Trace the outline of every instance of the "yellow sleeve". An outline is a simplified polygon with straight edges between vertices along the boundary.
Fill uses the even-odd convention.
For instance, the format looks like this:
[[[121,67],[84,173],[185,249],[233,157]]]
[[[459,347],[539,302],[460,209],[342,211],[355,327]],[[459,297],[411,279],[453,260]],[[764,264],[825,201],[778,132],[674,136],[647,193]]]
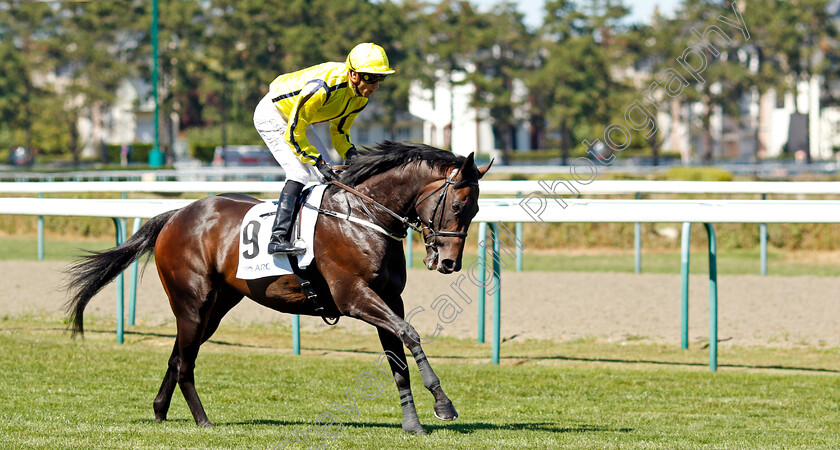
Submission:
[[[365,107],[367,104],[366,102],[364,105],[344,116],[331,121],[330,134],[331,132],[333,148],[337,151],[341,158],[345,158],[346,153],[353,145],[350,138],[350,129],[354,120]]]
[[[290,115],[288,126],[284,137],[300,160],[305,163],[314,164],[320,153],[316,147],[310,143],[306,137],[306,130],[318,111],[324,104],[327,98],[328,90],[326,83],[321,80],[315,80],[306,84],[299,95]]]

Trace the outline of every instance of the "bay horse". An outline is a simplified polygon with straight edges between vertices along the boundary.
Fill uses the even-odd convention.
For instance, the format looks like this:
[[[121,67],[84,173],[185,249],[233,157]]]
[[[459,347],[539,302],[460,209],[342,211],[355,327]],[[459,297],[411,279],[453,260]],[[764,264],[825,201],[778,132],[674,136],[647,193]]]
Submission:
[[[478,209],[479,181],[493,163],[477,168],[472,154],[465,157],[421,144],[387,141],[361,151],[339,178],[350,190],[329,185],[320,208],[374,222],[391,236],[334,215],[318,214],[314,240],[315,261],[306,270],[322,304],[316,305],[306,297],[294,274],[247,280],[236,278],[239,256],[240,225],[246,212],[260,200],[239,194],[223,194],[198,200],[183,208],[155,216],[122,245],[106,251],[91,253],[67,268],[70,299],[66,305],[74,336],[83,333],[83,310],[96,293],[142,255],[154,251],[156,268],[176,319],[177,335],[164,378],[153,404],[156,421],[165,421],[175,387],[179,386],[197,425],[211,427],[194,385],[194,368],[200,346],[214,334],[222,318],[245,296],[278,312],[329,317],[349,316],[375,326],[396,384],[403,412],[402,429],[410,433],[425,434],[414,405],[403,345],[413,354],[424,385],[434,396],[434,415],[443,420],[455,420],[458,415],[424,353],[418,332],[404,320],[404,305],[401,295],[406,283],[406,263],[402,242],[392,237],[404,237],[409,226],[421,229],[427,250],[424,262],[428,268],[446,274],[460,270],[466,232]],[[363,197],[379,202],[366,205]]]

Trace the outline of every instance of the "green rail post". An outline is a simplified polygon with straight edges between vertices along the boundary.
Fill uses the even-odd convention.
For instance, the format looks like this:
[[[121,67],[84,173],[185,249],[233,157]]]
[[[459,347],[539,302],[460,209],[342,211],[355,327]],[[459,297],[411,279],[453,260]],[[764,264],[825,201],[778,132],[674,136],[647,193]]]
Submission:
[[[37,256],[39,261],[44,260],[44,216],[38,216],[37,223]],[[39,193],[37,198],[44,198],[43,193]]]
[[[158,0],[152,0],[151,21],[150,35],[152,50],[152,60],[153,64],[151,76],[152,91],[155,108],[154,109],[154,132],[153,147],[149,153],[148,160],[150,166],[155,167],[163,166],[165,158],[160,149],[160,125],[159,82],[159,9]]]
[[[688,349],[688,317],[689,313],[688,308],[689,278],[690,239],[691,223],[685,222],[682,229],[681,244],[681,349]]]
[[[717,372],[718,315],[717,272],[716,257],[717,253],[716,246],[716,238],[713,225],[709,223],[703,223],[708,234],[709,246],[709,278],[710,282],[709,343],[709,365],[710,371]],[[688,295],[690,235],[691,223],[685,221],[683,225],[681,259],[682,285],[681,307],[682,323],[682,349],[688,349]]]
[[[768,240],[767,231],[767,224],[763,223],[760,226],[760,268],[762,276],[767,276],[767,238]]]
[[[515,250],[516,264],[516,271],[520,273],[523,269],[523,249],[524,245],[517,245]],[[523,229],[523,225],[520,221],[515,224],[515,233],[517,241],[520,244],[524,242]],[[521,192],[518,192],[516,197],[521,199],[523,197]]]
[[[523,245],[516,245],[516,251],[515,249],[516,257],[516,271],[520,273],[523,269],[523,251],[522,249]],[[524,238],[523,237],[523,225],[520,221],[515,224],[515,231],[517,242],[522,243]]]
[[[136,303],[138,279],[138,261],[134,261],[131,265],[129,284],[129,326],[134,326],[135,324]],[[142,218],[135,218],[133,224],[132,235],[138,232],[142,223]]]
[[[500,239],[498,225],[494,223],[490,225],[493,240],[492,251],[493,267],[492,277],[494,289],[493,296],[493,302],[492,359],[493,365],[499,365],[500,351],[500,336],[501,296],[500,263]]]
[[[478,257],[477,261],[479,270],[478,275],[477,311],[478,315],[478,321],[477,325],[478,329],[478,343],[485,343],[485,311],[486,279],[486,244],[488,223],[484,222],[479,223],[478,246]]]
[[[641,223],[637,222],[634,225],[634,259],[635,273],[640,275],[641,271]],[[642,198],[642,194],[638,191],[635,196],[638,201]]]
[[[760,267],[762,277],[767,275],[767,224],[763,222],[760,226]],[[766,200],[767,195],[762,193],[762,200]]]
[[[704,223],[708,236],[709,257],[710,305],[709,317],[710,323],[709,350],[709,363],[710,371],[717,372],[717,357],[718,329],[717,324],[718,318],[717,310],[718,302],[717,293],[716,238],[713,225],[709,223]]]
[[[128,232],[127,219],[125,218],[120,218],[119,220],[121,225],[122,235],[122,241],[118,245],[124,242],[127,238],[127,230]],[[133,324],[131,318],[131,306],[130,295],[129,297],[129,325]],[[127,197],[126,192],[121,192],[121,199],[126,199]],[[124,276],[125,275],[121,274],[122,279],[124,280]],[[131,284],[131,280],[129,280],[129,284]]]
[[[119,273],[117,276],[116,311],[116,342],[121,345],[124,341],[124,281],[123,274]],[[112,218],[116,229],[116,245],[119,246],[125,241],[125,230],[123,226],[124,219],[116,218]]]
[[[293,352],[296,355],[300,355],[300,316],[296,314],[292,315],[292,330]]]

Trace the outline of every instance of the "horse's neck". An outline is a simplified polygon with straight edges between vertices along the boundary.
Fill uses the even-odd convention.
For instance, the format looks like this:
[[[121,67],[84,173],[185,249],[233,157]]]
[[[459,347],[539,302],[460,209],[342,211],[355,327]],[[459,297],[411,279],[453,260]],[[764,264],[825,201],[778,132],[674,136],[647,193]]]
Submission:
[[[392,173],[386,173],[375,176],[363,183],[360,190],[373,198],[396,213],[404,216],[414,214],[414,202],[423,188],[436,180],[440,179],[442,175],[432,170],[417,171],[405,170],[399,170]]]

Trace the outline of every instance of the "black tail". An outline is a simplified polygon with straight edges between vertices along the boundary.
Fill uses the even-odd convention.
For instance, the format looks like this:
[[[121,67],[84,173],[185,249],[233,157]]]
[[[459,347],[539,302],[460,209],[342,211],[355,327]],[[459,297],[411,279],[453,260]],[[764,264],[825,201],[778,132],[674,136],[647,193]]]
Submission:
[[[86,307],[92,297],[127,268],[131,263],[140,258],[143,254],[153,251],[158,236],[164,226],[178,210],[173,210],[154,217],[145,224],[122,245],[102,252],[91,252],[73,264],[64,272],[70,277],[65,286],[72,296],[65,306],[65,309],[71,321],[72,332],[74,337],[78,334],[83,334],[83,315]]]

